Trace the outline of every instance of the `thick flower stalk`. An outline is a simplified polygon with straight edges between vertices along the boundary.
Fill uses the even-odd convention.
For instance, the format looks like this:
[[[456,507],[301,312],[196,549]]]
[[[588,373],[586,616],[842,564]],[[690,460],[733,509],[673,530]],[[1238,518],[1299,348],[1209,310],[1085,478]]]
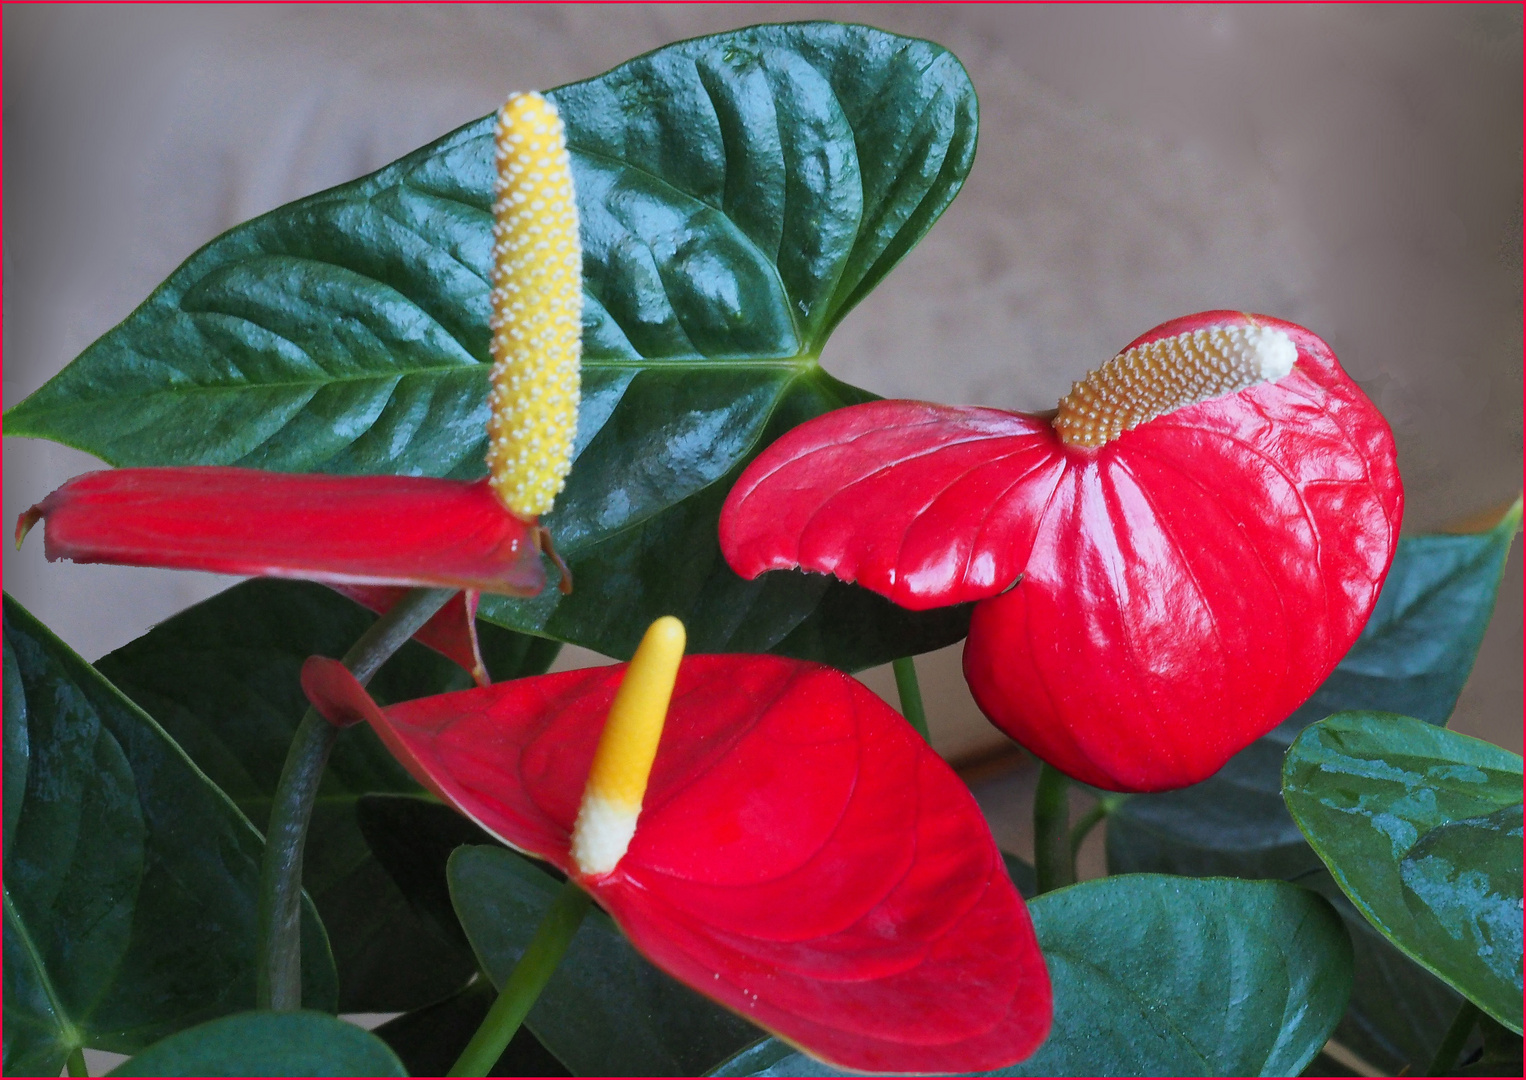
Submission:
[[[498,168],[493,277],[489,321],[493,331],[487,478],[473,482],[418,477],[298,475],[229,467],[130,468],[93,472],[74,478],[20,516],[15,534],[18,546],[32,526],[44,521],[47,558],[307,579],[328,583],[371,609],[385,613],[407,587],[443,587],[467,591],[420,631],[420,638],[486,680],[474,640],[475,592],[535,596],[547,584],[541,553],[558,565],[563,592],[572,582],[538,517],[552,508],[570,470],[578,411],[582,291],[577,209],[563,124],[549,101],[534,93],[512,96],[499,115],[496,152]]]
[[[881,700],[847,675],[819,665],[770,656],[694,656],[680,660],[684,635],[676,620],[662,619],[651,628],[631,664],[546,675],[379,708],[340,664],[312,657],[303,670],[303,685],[316,709],[338,725],[365,719],[418,781],[509,845],[550,862],[596,899],[649,960],[693,988],[826,1061],[860,1071],[962,1072],[1005,1067],[1031,1054],[1048,1032],[1052,1006],[1047,973],[1028,917],[972,795],[946,764]]]
[[[1151,330],[1073,388],[1052,418],[904,401],[873,402],[824,415],[787,433],[750,464],[728,497],[720,523],[723,553],[743,577],[794,566],[857,582],[911,609],[978,600],[965,653],[965,674],[980,707],[1003,731],[1074,778],[1114,790],[1162,790],[1198,782],[1291,713],[1328,675],[1366,624],[1397,543],[1403,501],[1390,428],[1320,339],[1300,326],[1264,316],[1218,310],[1176,320]]]

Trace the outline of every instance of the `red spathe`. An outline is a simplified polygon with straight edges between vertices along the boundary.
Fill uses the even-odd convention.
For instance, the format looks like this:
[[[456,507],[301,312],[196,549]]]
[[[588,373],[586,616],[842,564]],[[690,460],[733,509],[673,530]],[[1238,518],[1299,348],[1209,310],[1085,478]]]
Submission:
[[[1067,447],[1044,419],[994,410],[887,401],[841,409],[796,428],[767,449],[742,475],[723,509],[720,541],[730,564],[745,577],[792,565],[853,580],[911,609],[977,600],[963,666],[977,703],[999,728],[1069,775],[1102,788],[1142,791],[1173,789],[1202,780],[1303,703],[1349,649],[1371,613],[1396,545],[1403,502],[1391,431],[1320,339],[1299,326],[1272,318],[1220,311],[1191,316],[1159,326],[1127,347],[1208,327],[1252,320],[1288,333],[1299,353],[1290,375],[1157,417],[1097,448]]]
[[[437,586],[516,595],[536,595],[546,583],[533,525],[504,510],[486,483],[416,477],[299,475],[229,467],[200,467],[108,469],[75,477],[20,517],[18,537],[40,519],[46,522],[45,547],[48,558],[303,579],[353,585]]]
[[[766,656],[695,656],[683,660],[634,840],[612,873],[581,876],[569,855],[570,836],[595,748],[625,665],[542,676],[378,709],[336,662],[314,658],[304,670],[303,685],[320,712],[339,723],[365,717],[415,777],[500,838],[578,878],[652,962],[706,995],[831,1063],[868,1072],[962,1072],[1003,1067],[1030,1055],[1046,1035],[1051,1019],[1051,988],[1029,919],[970,791],[897,714],[855,680],[823,666]]]

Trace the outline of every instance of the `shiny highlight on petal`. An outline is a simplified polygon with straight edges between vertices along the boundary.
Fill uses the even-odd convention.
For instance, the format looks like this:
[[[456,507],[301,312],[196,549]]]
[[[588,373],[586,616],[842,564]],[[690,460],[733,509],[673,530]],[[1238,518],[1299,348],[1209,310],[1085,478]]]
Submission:
[[[582,873],[590,876],[610,873],[625,854],[634,835],[686,642],[684,624],[669,615],[656,620],[645,634],[620,685],[599,740],[572,835],[571,855]]]
[[[1053,425],[1061,440],[1071,446],[1097,447],[1142,424],[1181,408],[1243,390],[1258,383],[1280,379],[1290,373],[1297,356],[1296,346],[1284,331],[1250,322],[1206,327],[1132,347],[1088,375],[1061,400]]]
[[[492,355],[488,463],[492,489],[506,507],[526,521],[550,510],[570,470],[580,395],[582,287],[578,215],[563,124],[554,106],[538,93],[512,95],[500,111],[495,133],[498,176],[495,191],[494,260],[490,318]]]

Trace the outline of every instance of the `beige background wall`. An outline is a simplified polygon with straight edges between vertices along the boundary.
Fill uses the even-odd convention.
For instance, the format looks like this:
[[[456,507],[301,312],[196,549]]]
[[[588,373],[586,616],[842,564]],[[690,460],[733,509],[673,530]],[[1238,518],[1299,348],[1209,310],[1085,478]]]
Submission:
[[[1169,317],[1218,306],[1260,310],[1304,323],[1323,335],[1395,426],[1408,493],[1408,529],[1424,531],[1512,498],[1521,483],[1521,26],[1519,9],[1492,7],[1192,7],[722,6],[546,7],[5,8],[5,403],[15,403],[121,318],[195,248],[224,229],[276,205],[364,173],[493,108],[507,91],[579,80],[671,40],[762,21],[822,17],[864,22],[941,42],[964,60],[981,98],[980,150],[967,187],[929,237],[838,330],[822,360],[834,374],[884,394],[1040,410],[1134,335]],[[227,583],[213,576],[45,563],[38,542],[5,556],[5,586],[90,659]],[[1519,550],[1457,726],[1521,748],[1521,575]],[[958,675],[957,649],[920,660],[941,747],[959,755],[993,744]],[[94,460],[50,444],[14,439],[5,444],[6,520]]]

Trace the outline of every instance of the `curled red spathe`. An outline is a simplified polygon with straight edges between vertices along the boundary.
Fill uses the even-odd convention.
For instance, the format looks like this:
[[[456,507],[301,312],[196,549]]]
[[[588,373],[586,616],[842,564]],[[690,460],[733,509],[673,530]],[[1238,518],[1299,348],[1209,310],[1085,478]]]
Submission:
[[[721,515],[721,544],[730,564],[745,577],[792,565],[853,580],[907,607],[920,609],[978,599],[965,652],[965,675],[982,710],[1005,732],[1073,777],[1116,790],[1164,790],[1200,781],[1298,707],[1331,671],[1366,624],[1397,542],[1403,502],[1391,430],[1318,336],[1283,320],[1218,310],[1171,321],[1136,339],[1129,347],[1203,328],[1251,321],[1287,333],[1298,350],[1290,375],[1160,416],[1095,449],[1064,445],[1045,419],[994,410],[887,401],[841,409],[796,428],[772,445],[743,472]]]
[[[107,469],[76,476],[19,518],[17,541],[39,520],[44,521],[47,558],[302,579],[360,586],[436,586],[515,595],[537,595],[545,585],[536,523],[523,521],[503,508],[484,481],[470,482],[418,477],[285,474],[230,466]]]

